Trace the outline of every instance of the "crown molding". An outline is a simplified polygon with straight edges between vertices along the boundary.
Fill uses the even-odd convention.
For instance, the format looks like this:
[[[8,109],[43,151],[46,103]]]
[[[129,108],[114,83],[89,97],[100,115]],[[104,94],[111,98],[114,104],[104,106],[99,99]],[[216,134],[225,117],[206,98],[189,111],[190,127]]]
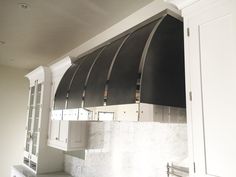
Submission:
[[[71,65],[72,63],[71,58],[68,56],[50,65],[49,67],[52,72],[53,73],[58,71],[62,69]]]
[[[190,5],[200,0],[164,0],[164,1],[173,5],[179,10],[181,10]]]

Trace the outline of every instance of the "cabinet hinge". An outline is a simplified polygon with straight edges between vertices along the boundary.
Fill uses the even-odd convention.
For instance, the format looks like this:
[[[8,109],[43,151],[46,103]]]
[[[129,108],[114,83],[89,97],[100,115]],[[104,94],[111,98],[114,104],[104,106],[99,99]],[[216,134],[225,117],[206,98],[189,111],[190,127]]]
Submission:
[[[191,29],[187,28],[187,35],[189,38],[190,34],[190,30]]]
[[[190,90],[189,95],[189,100],[192,101],[192,92]]]
[[[196,172],[196,166],[194,161],[193,163],[193,170],[195,174]]]

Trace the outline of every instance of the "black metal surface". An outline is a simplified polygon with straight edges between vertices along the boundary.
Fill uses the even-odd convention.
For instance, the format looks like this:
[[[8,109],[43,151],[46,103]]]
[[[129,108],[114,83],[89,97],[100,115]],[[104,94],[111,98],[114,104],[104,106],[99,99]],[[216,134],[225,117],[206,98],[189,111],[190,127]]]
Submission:
[[[144,67],[142,75],[141,86],[141,102],[146,103],[156,104],[163,105],[181,107],[186,107],[185,94],[185,84],[184,61],[184,53],[183,30],[183,24],[178,20],[168,15],[167,15],[158,27],[153,37],[149,47],[145,61]]]
[[[77,61],[67,70],[58,87],[55,97],[54,109],[65,109],[66,104],[68,109],[81,107],[84,99],[84,107],[89,107],[102,106],[104,102],[105,85],[108,84],[107,97],[106,105],[111,105],[135,103],[136,99],[136,91],[140,90],[140,102],[154,104],[181,107],[186,107],[185,94],[184,54],[183,37],[183,23],[167,14],[161,21],[157,20],[133,32],[124,43],[125,36],[112,43],[105,48],[101,48]],[[141,58],[146,54],[141,73],[140,69]],[[150,37],[155,25],[160,22],[152,38]],[[144,51],[144,48],[147,43],[148,38],[151,39],[149,46]],[[107,81],[108,75],[110,69],[112,69],[110,75],[109,81]],[[141,78],[141,84],[137,86],[137,81]],[[113,61],[115,55],[120,47],[119,53]],[[114,60],[114,65],[110,66]],[[85,97],[82,96],[85,91]]]
[[[110,79],[108,85],[108,90],[107,105],[122,104],[135,103],[136,82],[137,82],[139,66],[143,50],[147,40],[153,28],[157,21],[155,21],[139,29],[131,34],[122,47],[116,59],[112,70]]]
[[[107,80],[108,72],[114,57],[118,49],[124,40],[126,36],[119,39],[108,46],[102,52],[99,57],[96,61],[93,68],[92,68],[88,81],[86,88],[85,95],[85,102],[84,106],[87,107],[99,106],[103,106],[104,100],[104,95],[105,87]]]
[[[90,69],[93,63],[98,55],[102,49],[100,48],[87,56],[86,58],[81,64],[75,75],[70,88],[67,103],[67,108],[69,109],[82,107],[81,106],[83,98],[83,94],[85,87],[85,82],[88,75]]]
[[[80,63],[81,62],[76,62],[78,63],[73,63],[67,70],[63,76],[58,86],[54,99],[54,109],[56,110],[65,109],[66,99],[67,92],[68,92],[71,81],[76,70],[79,67]]]

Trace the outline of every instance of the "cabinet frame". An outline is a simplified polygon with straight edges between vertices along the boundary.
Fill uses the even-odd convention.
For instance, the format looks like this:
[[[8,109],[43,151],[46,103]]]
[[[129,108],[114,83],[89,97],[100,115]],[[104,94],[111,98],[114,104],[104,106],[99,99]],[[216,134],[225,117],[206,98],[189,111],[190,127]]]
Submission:
[[[206,1],[200,1],[184,9],[183,9],[182,13],[184,17],[185,54],[186,89],[187,99],[187,110],[188,132],[189,149],[190,161],[190,175],[198,177],[217,177],[214,175],[209,173],[207,168],[206,139],[204,124],[203,95],[202,81],[201,60],[200,38],[199,29],[200,25],[214,20],[229,14],[236,13],[232,10],[236,3],[228,0],[208,0]]]
[[[26,147],[27,136],[29,136],[30,147],[29,150],[25,148],[24,150],[23,165],[35,174],[50,173],[48,172],[63,171],[63,165],[64,157],[63,152],[56,149],[53,149],[47,146],[47,137],[50,108],[51,81],[51,72],[49,68],[41,66],[26,75],[30,82],[28,106],[27,113],[27,117],[25,135],[25,145]],[[30,128],[28,126],[30,120],[31,122]],[[30,111],[32,111],[32,115],[30,115]],[[32,92],[35,95],[31,96]]]

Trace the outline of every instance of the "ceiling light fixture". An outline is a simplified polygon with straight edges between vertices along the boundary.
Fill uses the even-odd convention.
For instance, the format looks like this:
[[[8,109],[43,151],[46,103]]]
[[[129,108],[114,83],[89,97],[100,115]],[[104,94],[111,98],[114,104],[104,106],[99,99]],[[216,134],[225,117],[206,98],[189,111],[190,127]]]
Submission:
[[[30,5],[26,3],[20,3],[18,4],[20,8],[25,9],[29,9]]]

